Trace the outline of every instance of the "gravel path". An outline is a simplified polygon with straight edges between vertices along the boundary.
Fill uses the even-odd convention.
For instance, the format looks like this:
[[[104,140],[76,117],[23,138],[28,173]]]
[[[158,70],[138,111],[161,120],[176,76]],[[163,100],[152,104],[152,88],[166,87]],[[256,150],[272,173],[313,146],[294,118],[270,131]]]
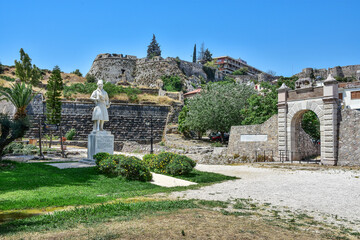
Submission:
[[[170,196],[191,199],[217,200],[224,201],[241,198],[250,198],[262,202],[267,202],[273,205],[290,207],[295,210],[301,210],[334,216],[355,222],[360,221],[360,171],[337,169],[316,170],[312,171],[308,170],[295,170],[272,168],[264,168],[249,166],[202,165],[198,164],[197,169],[203,171],[215,172],[227,175],[239,177],[240,179],[212,185],[196,190],[189,190],[182,192],[175,192]]]

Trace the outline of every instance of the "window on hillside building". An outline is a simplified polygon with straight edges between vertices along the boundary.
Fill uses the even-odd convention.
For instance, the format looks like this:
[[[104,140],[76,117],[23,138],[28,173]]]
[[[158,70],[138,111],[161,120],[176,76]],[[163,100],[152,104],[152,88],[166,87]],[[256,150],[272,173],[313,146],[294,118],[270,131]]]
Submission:
[[[360,99],[360,91],[354,91],[352,92],[351,93],[351,99]]]
[[[343,98],[343,93],[339,93],[339,100],[342,100]]]

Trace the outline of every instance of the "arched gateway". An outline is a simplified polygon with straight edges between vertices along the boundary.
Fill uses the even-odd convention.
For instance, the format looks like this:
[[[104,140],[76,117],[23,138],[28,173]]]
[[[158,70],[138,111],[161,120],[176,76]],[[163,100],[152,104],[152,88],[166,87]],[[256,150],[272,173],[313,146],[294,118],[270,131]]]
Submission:
[[[338,145],[338,133],[337,129],[338,117],[338,83],[330,74],[324,82],[324,86],[317,87],[313,87],[311,79],[301,79],[296,82],[296,90],[291,90],[284,83],[278,90],[278,146],[279,156],[291,160],[299,160],[304,157],[304,151],[301,151],[301,144],[298,140],[298,136],[301,127],[300,123],[303,115],[306,111],[313,111],[317,116],[320,122],[321,160],[321,164],[333,165],[337,165]]]

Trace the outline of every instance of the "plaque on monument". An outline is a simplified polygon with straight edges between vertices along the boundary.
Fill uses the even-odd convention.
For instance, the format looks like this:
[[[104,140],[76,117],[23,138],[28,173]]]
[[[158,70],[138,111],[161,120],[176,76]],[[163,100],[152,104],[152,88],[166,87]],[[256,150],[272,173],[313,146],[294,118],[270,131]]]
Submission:
[[[100,152],[106,152],[110,154],[113,154],[114,150],[114,135],[108,132],[103,130],[104,131],[96,131],[90,132],[92,133],[88,135],[88,152],[87,150],[88,155],[88,159],[92,159],[93,161],[93,155]]]
[[[107,110],[110,106],[110,104],[107,92],[103,88],[103,81],[99,80],[97,84],[99,86],[91,95],[90,99],[94,101],[95,105],[92,116],[93,126],[93,130],[88,136],[88,143],[87,160],[84,160],[89,162],[94,163],[93,155],[100,152],[106,152],[113,155],[114,149],[114,136],[109,132],[104,130],[103,127],[105,121],[109,121],[108,111]]]

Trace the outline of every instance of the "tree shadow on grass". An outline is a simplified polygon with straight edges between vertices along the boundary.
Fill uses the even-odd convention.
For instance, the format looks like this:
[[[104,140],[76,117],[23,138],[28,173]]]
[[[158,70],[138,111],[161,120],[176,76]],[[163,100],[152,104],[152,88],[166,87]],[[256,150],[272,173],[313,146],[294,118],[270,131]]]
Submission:
[[[66,195],[67,190],[63,188],[70,188],[74,186],[78,186],[79,191],[84,191],[84,195],[88,194],[92,195],[101,194],[114,193],[116,192],[121,193],[133,191],[141,191],[154,188],[161,188],[146,182],[133,181],[127,180],[121,177],[109,177],[98,172],[95,167],[83,168],[75,168],[61,169],[42,163],[15,163],[15,168],[8,171],[0,171],[0,194],[4,194],[8,192],[35,190],[39,191],[40,194],[45,191],[41,188],[48,188],[46,193],[50,195],[58,195],[57,191],[63,191]],[[77,190],[73,188],[68,190],[70,193],[79,195],[80,193],[75,191]],[[65,198],[68,196],[60,196]]]

